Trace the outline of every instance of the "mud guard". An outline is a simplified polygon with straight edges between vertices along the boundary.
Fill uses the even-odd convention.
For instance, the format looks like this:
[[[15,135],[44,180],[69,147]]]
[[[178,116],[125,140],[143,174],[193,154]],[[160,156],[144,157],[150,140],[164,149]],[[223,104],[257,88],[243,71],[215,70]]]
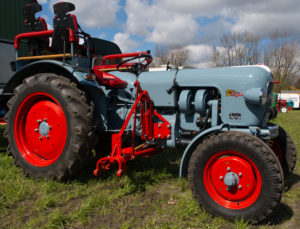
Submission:
[[[88,72],[88,70],[85,72],[78,71],[74,71],[74,68],[63,63],[58,61],[53,61],[49,60],[47,61],[43,60],[45,61],[38,61],[27,65],[14,74],[10,80],[8,82],[3,91],[3,93],[12,93],[15,87],[16,87],[22,83],[24,79],[35,74],[42,73],[46,73],[46,72],[58,74],[63,76],[78,84],[82,84],[91,86],[99,88],[98,82],[88,81],[84,79],[84,74]]]
[[[95,111],[95,115],[98,119],[98,129],[106,129],[107,125],[106,120],[107,120],[106,113],[106,103],[105,96],[102,89],[101,89],[96,81],[89,81],[84,78],[84,75],[89,71],[87,70],[84,72],[79,70],[75,70],[71,65],[68,65],[58,61],[48,60],[47,61],[43,60],[44,61],[38,61],[27,65],[14,74],[5,87],[3,93],[7,93],[11,95],[16,87],[22,84],[23,80],[28,77],[40,73],[54,73],[58,75],[61,75],[67,78],[72,82],[76,83],[78,86],[80,88],[86,92],[91,101],[93,101],[95,106],[94,111]],[[3,110],[6,106],[0,106]],[[6,113],[7,108],[4,112]],[[6,105],[6,101],[4,104]]]
[[[181,178],[187,175],[187,174],[189,163],[192,153],[194,150],[198,145],[201,142],[208,136],[214,133],[216,133],[221,132],[221,131],[224,126],[224,124],[222,124],[208,129],[202,132],[195,137],[189,144],[185,149],[185,150],[181,159],[179,175],[180,179]]]

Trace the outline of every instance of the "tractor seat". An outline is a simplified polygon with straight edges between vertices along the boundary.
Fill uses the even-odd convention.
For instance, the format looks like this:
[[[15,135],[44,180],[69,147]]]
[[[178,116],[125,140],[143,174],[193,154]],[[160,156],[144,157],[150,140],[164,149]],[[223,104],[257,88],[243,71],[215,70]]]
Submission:
[[[23,8],[23,14],[25,19],[24,21],[25,27],[25,31],[28,32],[33,32],[44,31],[48,30],[46,22],[44,18],[38,18],[36,19],[35,15],[36,13],[41,11],[42,10],[42,6],[37,3],[27,3]],[[42,49],[47,49],[49,46],[49,38],[43,37],[39,38],[32,38],[28,39],[28,47],[29,51],[32,56],[36,55],[40,55]]]
[[[122,80],[115,76],[106,72],[102,71],[99,69],[94,69],[95,71],[96,79],[99,84],[105,86],[109,88],[122,89],[126,88],[127,86],[127,82]]]
[[[76,34],[77,32],[78,34],[78,25],[77,21],[76,16],[72,14],[67,14],[70,12],[74,10],[75,10],[75,6],[73,3],[65,2],[59,2],[53,5],[53,7],[55,16],[53,20],[54,31],[53,35],[52,48],[57,51],[63,51],[64,45],[64,41],[65,43],[66,52],[70,51],[69,50],[69,29],[73,30],[75,32],[75,36],[76,38],[74,43],[79,44],[79,38]]]

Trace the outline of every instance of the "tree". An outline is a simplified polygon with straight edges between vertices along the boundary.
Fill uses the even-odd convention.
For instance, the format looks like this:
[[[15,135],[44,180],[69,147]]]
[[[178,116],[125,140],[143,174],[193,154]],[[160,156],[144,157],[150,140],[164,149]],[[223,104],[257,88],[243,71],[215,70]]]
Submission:
[[[177,45],[162,46],[156,45],[155,48],[155,53],[154,64],[157,65],[161,65],[169,63],[176,66],[183,66],[187,60],[188,58],[188,50],[181,45]]]
[[[300,67],[299,63],[297,61],[297,54],[299,50],[299,45],[288,36],[276,33],[260,42],[262,40],[257,36],[246,32],[241,34],[224,34],[220,39],[220,46],[214,48],[211,61],[213,67],[232,66],[239,65],[256,64],[263,59],[263,63],[271,68],[274,79],[275,80],[281,83],[274,85],[274,91],[279,92],[283,89],[288,89],[289,85],[295,84]]]
[[[282,35],[278,33],[274,33],[270,38],[270,43],[265,47],[264,52],[264,63],[271,68],[273,74],[274,80],[279,81],[281,83],[274,86],[274,91],[279,92],[283,89],[288,89],[288,86],[294,83],[296,79],[299,68],[299,64],[297,61],[297,54],[299,47],[291,38],[285,35]]]
[[[258,49],[259,51],[259,44],[260,38],[256,35],[245,32],[246,33],[238,33],[224,34],[220,39],[220,47],[215,47],[212,55],[211,62],[213,67],[232,66],[240,65],[253,64],[257,64],[259,60],[260,55]]]
[[[295,83],[295,88],[300,90],[300,76],[298,76],[298,78],[296,82]]]

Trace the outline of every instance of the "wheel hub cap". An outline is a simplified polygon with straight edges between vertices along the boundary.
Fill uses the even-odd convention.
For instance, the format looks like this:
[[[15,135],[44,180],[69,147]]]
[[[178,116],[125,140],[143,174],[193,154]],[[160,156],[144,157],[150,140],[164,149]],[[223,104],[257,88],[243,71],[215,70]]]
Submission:
[[[49,134],[50,128],[47,122],[45,121],[44,121],[40,123],[39,128],[39,133],[43,136],[45,137]]]
[[[228,187],[233,187],[237,186],[237,185],[239,182],[239,178],[237,174],[233,172],[230,172],[226,174],[224,180],[225,185]]]

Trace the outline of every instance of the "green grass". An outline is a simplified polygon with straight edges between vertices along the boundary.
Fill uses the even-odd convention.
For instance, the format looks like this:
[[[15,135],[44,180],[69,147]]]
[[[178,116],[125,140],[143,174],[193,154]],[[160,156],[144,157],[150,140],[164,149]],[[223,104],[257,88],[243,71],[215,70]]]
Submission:
[[[74,180],[63,183],[51,180],[37,180],[23,177],[22,170],[14,165],[13,159],[4,152],[0,153],[0,228],[125,228],[230,228],[240,229],[251,228],[296,228],[300,223],[300,165],[299,160],[294,173],[286,183],[288,190],[284,192],[283,198],[274,215],[269,221],[257,226],[253,226],[241,221],[229,222],[219,217],[213,217],[206,212],[201,210],[193,199],[186,179],[178,179],[178,173],[181,153],[169,150],[149,159],[138,159],[129,163],[127,174],[119,179],[113,173],[109,173],[103,177],[94,177],[92,173],[93,167],[87,169]],[[293,111],[285,114],[281,114],[273,121],[287,130],[295,141],[299,159],[300,140],[300,111]],[[0,137],[0,149],[5,149],[7,142]]]

